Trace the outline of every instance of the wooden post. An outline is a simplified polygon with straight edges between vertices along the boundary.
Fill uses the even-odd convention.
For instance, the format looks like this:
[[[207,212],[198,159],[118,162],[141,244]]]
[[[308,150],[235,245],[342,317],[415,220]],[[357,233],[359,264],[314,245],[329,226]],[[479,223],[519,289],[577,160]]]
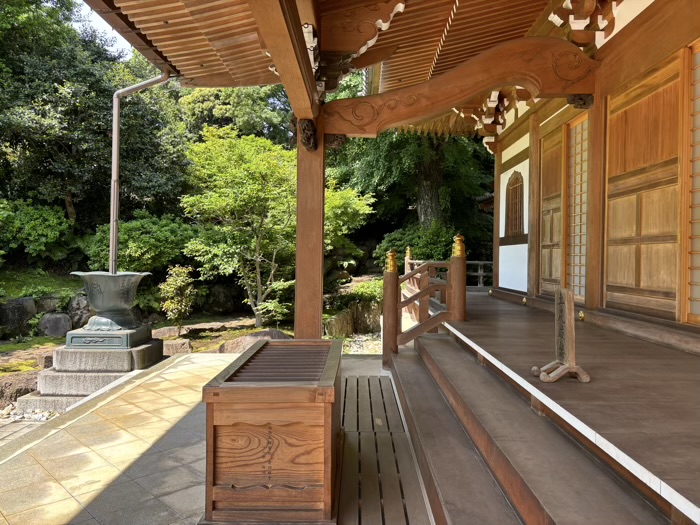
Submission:
[[[384,273],[383,290],[383,308],[382,341],[383,355],[382,364],[384,369],[390,369],[391,365],[392,353],[398,352],[397,338],[398,332],[398,325],[401,321],[398,308],[399,289],[398,278],[398,271],[395,251],[392,250],[387,253],[386,265]]]
[[[465,248],[463,242],[463,236],[457,234],[454,238],[453,250],[450,265],[449,275],[450,277],[448,310],[452,321],[466,321],[466,257]]]
[[[322,335],[324,246],[324,221],[325,165],[323,120],[319,117],[316,124],[316,147],[309,149],[309,144],[305,143],[305,136],[299,120],[297,154],[297,209],[296,256],[295,319],[294,327],[295,339],[320,339]]]
[[[404,274],[408,273],[413,269],[411,264],[412,256],[412,250],[410,246],[407,246],[406,249],[404,263]]]
[[[417,322],[422,323],[426,321],[430,316],[429,311],[429,306],[430,296],[424,296],[419,299],[418,313],[418,317]],[[429,273],[425,272],[420,275],[419,284],[419,290],[421,291],[425,289],[429,286]]]

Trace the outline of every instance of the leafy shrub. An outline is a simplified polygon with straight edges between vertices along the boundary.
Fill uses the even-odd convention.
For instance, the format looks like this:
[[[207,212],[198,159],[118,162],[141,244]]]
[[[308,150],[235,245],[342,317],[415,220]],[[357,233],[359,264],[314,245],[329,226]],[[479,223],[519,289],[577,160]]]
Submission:
[[[447,260],[451,254],[453,239],[456,232],[451,228],[435,221],[430,228],[424,229],[416,224],[395,231],[386,235],[379,244],[373,254],[378,265],[384,267],[386,259],[386,253],[392,249],[396,250],[400,273],[403,271],[405,248],[411,246],[413,258],[420,260],[436,260],[440,261]]]
[[[29,285],[21,289],[19,293],[19,297],[28,297],[39,298],[45,296],[54,294],[55,290],[46,286],[40,285]]]
[[[145,286],[138,289],[134,305],[140,309],[143,313],[156,313],[161,311],[161,306],[162,298],[158,286]]]
[[[193,285],[194,279],[189,275],[192,271],[192,267],[175,266],[169,268],[167,280],[159,285],[161,295],[164,300],[161,306],[166,315],[169,320],[174,321],[177,325],[179,334],[184,319],[190,315],[197,293]]]
[[[357,284],[349,291],[345,293],[340,293],[334,294],[330,297],[328,307],[331,310],[341,310],[349,307],[351,304],[364,302],[382,304],[383,296],[383,279],[373,279],[373,280],[362,282]]]
[[[128,271],[154,271],[163,270],[171,265],[182,261],[182,252],[184,245],[194,237],[194,227],[170,215],[155,217],[144,211],[137,211],[133,220],[120,222],[119,231],[119,241],[118,264],[119,270]],[[86,247],[86,253],[89,258],[89,267],[94,270],[106,270],[109,265],[109,225],[103,225],[98,228],[96,233]]]
[[[376,201],[371,194],[362,195],[356,190],[352,188],[336,189],[335,181],[331,180],[325,194],[325,217],[324,232],[326,253],[334,248],[342,247],[351,252],[358,250],[345,238],[348,234],[362,226],[369,215],[373,213],[372,204]]]
[[[11,201],[0,199],[0,263],[4,262],[2,256],[13,250],[22,248],[32,258],[41,259],[60,260],[66,256],[66,250],[61,246],[64,237],[68,235],[73,223],[65,218],[63,210],[57,207],[32,204],[32,201]]]

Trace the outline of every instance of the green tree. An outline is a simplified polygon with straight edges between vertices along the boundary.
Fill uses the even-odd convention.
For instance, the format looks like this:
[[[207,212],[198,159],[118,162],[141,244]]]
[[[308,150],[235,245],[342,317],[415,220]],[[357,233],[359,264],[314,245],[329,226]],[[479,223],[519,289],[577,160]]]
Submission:
[[[274,300],[279,283],[292,277],[295,228],[295,155],[265,139],[252,136],[238,137],[234,129],[205,127],[203,131],[204,142],[191,145],[189,156],[194,166],[191,182],[195,193],[181,197],[181,202],[186,214],[202,226],[201,233],[187,244],[185,252],[199,263],[199,269],[203,278],[211,278],[218,275],[236,275],[247,294],[247,301],[256,316],[256,326],[261,326],[267,302]]]
[[[180,334],[183,322],[191,313],[197,294],[193,284],[195,280],[191,277],[192,267],[173,266],[169,268],[167,277],[165,281],[159,285],[160,294],[163,300],[161,306],[168,319],[175,322],[178,328],[178,337]]]
[[[199,138],[206,125],[220,127],[231,126],[239,131],[240,135],[253,135],[266,138],[276,144],[289,146],[291,134],[290,121],[292,113],[286,93],[281,85],[212,89],[191,89],[179,100],[188,131]]]
[[[81,232],[107,221],[109,205],[111,150],[112,95],[115,90],[154,75],[157,71],[137,54],[124,64],[107,49],[105,38],[88,27],[79,32],[70,25],[75,3],[67,0],[11,0],[0,7],[0,134],[0,196],[13,200],[31,199],[38,203],[62,206]],[[185,129],[178,116],[177,95],[171,86],[128,97],[122,107],[122,207],[125,217],[134,209],[146,208],[160,214],[175,206],[183,183],[187,163],[184,151]],[[3,18],[7,12],[10,23]]]

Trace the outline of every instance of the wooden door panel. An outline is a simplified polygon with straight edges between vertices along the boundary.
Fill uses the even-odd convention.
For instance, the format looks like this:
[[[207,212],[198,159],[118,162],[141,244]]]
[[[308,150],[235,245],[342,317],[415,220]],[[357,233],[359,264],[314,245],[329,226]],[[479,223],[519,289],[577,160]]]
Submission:
[[[678,188],[679,170],[680,83],[679,78],[679,61],[675,60],[659,67],[624,90],[611,96],[608,105],[608,196],[606,278],[606,306],[672,319],[676,319],[676,299],[678,280],[679,192]]]
[[[561,267],[561,251],[562,229],[561,211],[562,153],[562,139],[560,130],[556,129],[541,140],[541,233],[540,237],[541,257],[540,292],[544,294],[552,294],[560,283]]]

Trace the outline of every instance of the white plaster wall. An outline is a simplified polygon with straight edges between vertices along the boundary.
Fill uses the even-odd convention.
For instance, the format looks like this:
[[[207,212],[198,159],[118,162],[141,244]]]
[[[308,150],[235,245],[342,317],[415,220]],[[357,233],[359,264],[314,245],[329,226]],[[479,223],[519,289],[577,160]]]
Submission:
[[[515,171],[519,171],[523,177],[524,191],[524,223],[524,233],[528,233],[529,196],[529,158],[522,162],[511,169],[501,174],[499,189],[500,193],[499,200],[499,237],[505,236],[505,213],[506,205],[505,201],[506,195],[506,188],[511,174]]]
[[[527,288],[528,260],[528,244],[503,246],[499,250],[499,287],[526,292]]]

